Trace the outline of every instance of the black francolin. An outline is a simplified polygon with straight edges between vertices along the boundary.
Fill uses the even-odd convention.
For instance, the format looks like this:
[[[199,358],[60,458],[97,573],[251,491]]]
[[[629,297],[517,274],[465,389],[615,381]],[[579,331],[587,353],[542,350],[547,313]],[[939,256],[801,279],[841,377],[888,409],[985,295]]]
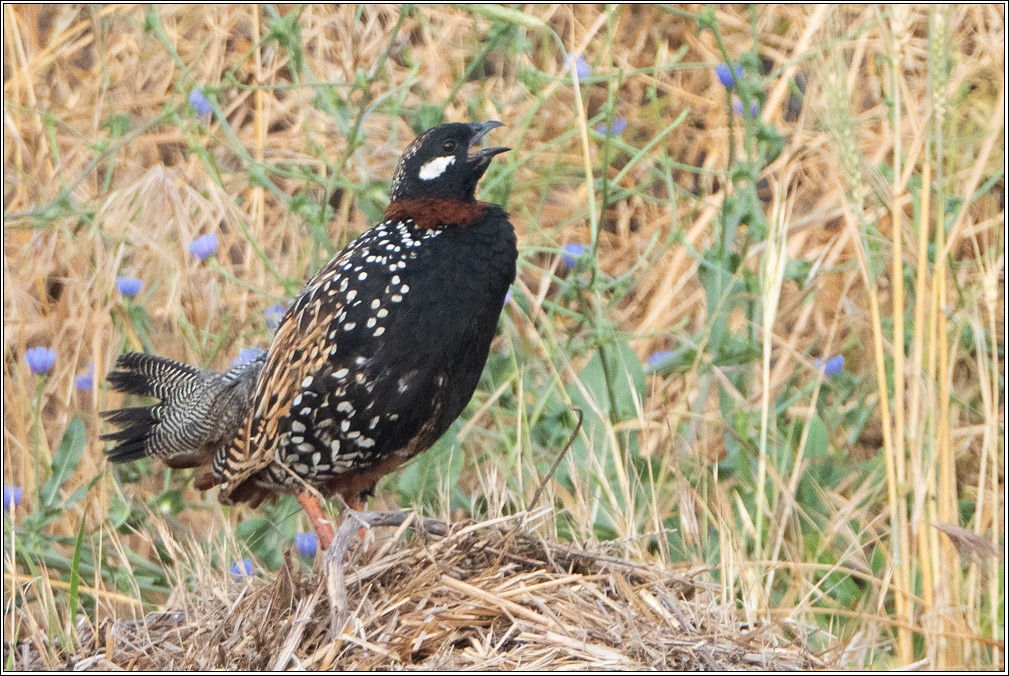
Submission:
[[[206,371],[151,355],[123,354],[107,380],[115,390],[160,398],[160,404],[109,411],[106,418],[123,429],[102,437],[117,443],[107,454],[114,463],[154,455],[173,467],[203,467],[195,485],[202,490],[220,486],[220,501],[257,504],[282,492],[296,495],[318,531],[322,546],[327,548],[334,534],[318,499],[340,494],[349,506],[359,510],[379,479],[430,446],[444,433],[469,402],[483,369],[508,288],[514,279],[517,253],[514,229],[500,206],[475,200],[476,185],[494,156],[508,149],[499,147],[476,150],[476,144],[500,122],[440,125],[423,133],[405,150],[395,173],[385,219],[352,242],[313,277],[288,310],[266,355],[223,373]]]

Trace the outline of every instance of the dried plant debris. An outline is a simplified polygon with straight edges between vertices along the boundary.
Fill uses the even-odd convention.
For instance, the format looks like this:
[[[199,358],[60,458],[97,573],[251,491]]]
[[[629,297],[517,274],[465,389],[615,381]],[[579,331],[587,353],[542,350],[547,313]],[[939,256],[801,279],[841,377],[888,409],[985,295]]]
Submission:
[[[755,628],[738,625],[733,608],[722,603],[719,586],[703,581],[705,570],[677,571],[620,559],[601,552],[553,543],[508,527],[484,524],[454,525],[444,537],[428,533],[400,539],[365,538],[350,550],[346,578],[350,615],[331,639],[326,573],[321,558],[311,573],[304,573],[291,557],[275,574],[245,578],[226,584],[197,584],[193,593],[176,595],[184,603],[131,620],[103,620],[93,631],[81,631],[80,646],[66,666],[77,669],[184,670],[231,669],[363,670],[386,669],[487,669],[710,670],[751,669],[800,670],[825,666],[817,657],[785,640],[774,626]],[[23,647],[26,668],[43,668],[33,645]]]

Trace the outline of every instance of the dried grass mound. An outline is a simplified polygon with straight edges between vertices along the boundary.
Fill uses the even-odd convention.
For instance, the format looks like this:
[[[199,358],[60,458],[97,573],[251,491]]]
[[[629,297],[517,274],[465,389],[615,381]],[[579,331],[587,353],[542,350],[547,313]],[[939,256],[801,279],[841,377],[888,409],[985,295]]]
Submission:
[[[789,645],[771,628],[747,629],[733,621],[733,608],[722,605],[718,586],[693,579],[697,571],[680,573],[550,542],[521,532],[502,520],[454,527],[444,538],[428,534],[357,544],[351,552],[346,579],[349,616],[339,632],[331,636],[326,573],[319,564],[306,576],[290,557],[276,574],[220,584],[198,584],[196,593],[179,594],[185,605],[132,621],[106,621],[86,637],[72,663],[76,668],[177,669],[609,669],[717,670],[734,669],[796,670],[823,666],[820,661],[801,648]]]

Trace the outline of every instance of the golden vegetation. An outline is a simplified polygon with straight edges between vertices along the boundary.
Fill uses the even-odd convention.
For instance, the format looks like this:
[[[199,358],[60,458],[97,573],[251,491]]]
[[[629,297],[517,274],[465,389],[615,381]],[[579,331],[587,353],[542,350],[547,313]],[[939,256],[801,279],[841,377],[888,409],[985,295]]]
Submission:
[[[812,7],[442,7],[186,6],[173,8],[6,5],[4,10],[4,484],[24,488],[24,500],[5,520],[5,667],[54,668],[73,660],[97,668],[333,667],[642,668],[870,666],[995,667],[1004,666],[1004,81],[1004,7]],[[262,310],[286,299],[336,250],[377,219],[397,156],[416,130],[437,122],[496,118],[508,124],[494,140],[514,148],[483,182],[484,198],[507,203],[523,245],[519,278],[505,311],[493,387],[482,387],[443,458],[466,460],[430,494],[391,480],[373,503],[382,508],[413,502],[438,518],[495,520],[524,511],[569,429],[558,407],[575,402],[594,417],[540,503],[553,506],[507,543],[491,525],[458,529],[444,539],[390,538],[352,552],[351,620],[337,640],[326,637],[317,576],[293,559],[251,580],[233,581],[227,567],[264,541],[228,535],[256,515],[239,508],[226,511],[158,467],[116,477],[101,455],[99,410],[120,405],[99,383],[120,351],[142,349],[206,367],[225,368],[241,347],[268,343]],[[731,111],[747,89],[726,90],[713,68],[726,60],[743,60],[759,105],[752,118]],[[33,345],[53,348],[58,358],[45,378],[32,374],[23,356]],[[560,247],[590,244],[589,266],[567,271]],[[217,258],[200,261],[187,250],[195,237],[217,234]],[[844,354],[843,379],[826,378],[815,360]],[[673,366],[644,369],[627,363],[670,349]],[[60,452],[75,424],[83,425],[79,457]],[[116,291],[123,274],[145,283],[133,301]],[[593,358],[602,351],[607,395],[593,384]],[[79,532],[96,566],[74,564]],[[198,87],[214,110],[200,115],[188,101]],[[95,389],[74,387],[93,364]],[[577,54],[592,73],[572,77]],[[290,513],[274,534],[295,528]]]

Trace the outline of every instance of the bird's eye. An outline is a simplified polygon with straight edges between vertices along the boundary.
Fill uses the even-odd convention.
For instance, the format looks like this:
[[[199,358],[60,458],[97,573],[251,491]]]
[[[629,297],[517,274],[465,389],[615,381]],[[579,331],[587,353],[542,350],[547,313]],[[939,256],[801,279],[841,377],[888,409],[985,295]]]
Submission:
[[[453,152],[456,147],[456,141],[452,139],[447,139],[449,140],[444,141],[442,145],[443,151],[448,152]]]

